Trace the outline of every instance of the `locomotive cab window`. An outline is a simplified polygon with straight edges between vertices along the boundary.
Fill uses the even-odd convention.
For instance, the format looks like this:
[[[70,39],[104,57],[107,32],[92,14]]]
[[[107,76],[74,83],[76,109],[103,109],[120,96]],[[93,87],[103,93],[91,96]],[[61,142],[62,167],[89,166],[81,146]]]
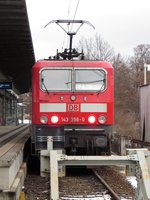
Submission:
[[[106,88],[106,71],[105,71],[102,69],[87,69],[83,68],[69,69],[64,68],[62,69],[55,68],[51,69],[46,68],[40,72],[40,86],[42,90],[46,92],[53,91],[67,91],[82,91],[80,92],[86,91],[84,92],[93,91],[97,92],[104,91]]]
[[[75,72],[75,90],[80,91],[104,91],[106,88],[106,72],[104,70],[100,69],[76,69]]]
[[[71,89],[71,69],[45,69],[41,71],[41,77],[40,86],[43,91],[70,91]]]

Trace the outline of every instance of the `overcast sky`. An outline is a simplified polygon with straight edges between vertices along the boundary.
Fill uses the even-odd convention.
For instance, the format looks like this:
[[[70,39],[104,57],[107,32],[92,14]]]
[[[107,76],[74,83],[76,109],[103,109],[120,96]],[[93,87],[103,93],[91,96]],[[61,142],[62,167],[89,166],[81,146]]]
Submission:
[[[82,26],[78,33],[74,38],[73,45],[77,45],[79,40],[84,36],[88,38],[93,37],[96,33],[100,34],[102,38],[110,44],[114,49],[116,53],[120,53],[124,56],[133,55],[133,48],[140,44],[150,44],[150,0],[26,0],[27,7],[34,48],[36,60],[44,58],[48,58],[50,55],[54,55],[57,49],[61,50],[63,47],[65,48],[67,44],[68,38],[60,27],[55,24],[51,24],[45,28],[44,27],[48,22],[52,20],[63,19],[73,19],[75,15],[75,18],[76,19],[87,20],[95,26],[95,30],[87,25]],[[77,7],[76,16],[75,13]]]

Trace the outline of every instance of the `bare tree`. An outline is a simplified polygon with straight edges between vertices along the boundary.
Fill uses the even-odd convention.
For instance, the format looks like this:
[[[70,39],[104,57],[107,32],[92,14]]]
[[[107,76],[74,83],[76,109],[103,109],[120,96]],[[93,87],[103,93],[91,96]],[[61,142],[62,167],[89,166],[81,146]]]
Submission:
[[[135,87],[138,88],[140,84],[141,85],[143,84],[144,74],[143,75],[144,67],[144,63],[146,63],[150,64],[150,45],[148,44],[142,44],[138,45],[135,49],[134,47],[134,55],[130,60],[130,66],[133,72],[133,76],[135,80]],[[150,82],[150,79],[149,80]]]
[[[121,55],[122,54],[116,54],[118,55],[114,56],[112,65],[114,66],[115,82],[115,116],[116,130],[119,134],[128,135],[133,135],[138,134],[134,130],[135,125],[138,119],[138,104],[137,91],[133,86],[134,81],[132,75],[132,71],[129,66],[129,58],[124,59]]]
[[[143,84],[143,77],[144,63],[150,64],[150,44],[141,44],[134,48],[134,56],[125,59],[119,54],[115,55],[113,49],[100,35],[96,34],[94,38],[82,38],[79,45],[84,51],[86,59],[97,60],[105,60],[111,62],[114,68],[115,80],[115,116],[117,127],[117,131],[121,134],[132,135],[136,136],[138,134],[135,128],[138,121],[138,112],[139,114],[138,106],[139,104],[138,89],[141,84]],[[148,77],[149,82],[150,84],[150,77]]]
[[[99,60],[112,61],[114,55],[114,51],[112,47],[108,44],[108,42],[103,39],[99,34],[96,34],[94,38],[82,38],[79,42],[79,47],[83,49],[84,51],[85,57],[86,59],[95,60]]]

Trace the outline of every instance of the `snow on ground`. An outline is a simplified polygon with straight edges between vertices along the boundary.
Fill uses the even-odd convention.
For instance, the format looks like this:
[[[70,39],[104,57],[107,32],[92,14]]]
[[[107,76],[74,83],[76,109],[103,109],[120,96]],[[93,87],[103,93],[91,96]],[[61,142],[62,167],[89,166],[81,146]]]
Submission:
[[[127,177],[127,179],[131,184],[134,188],[137,188],[137,181],[135,176],[131,176]]]
[[[103,195],[105,196],[100,196],[92,197],[90,196],[85,198],[79,197],[65,197],[67,198],[63,197],[60,199],[65,200],[67,200],[65,199],[70,200],[111,200],[110,196],[108,195]]]

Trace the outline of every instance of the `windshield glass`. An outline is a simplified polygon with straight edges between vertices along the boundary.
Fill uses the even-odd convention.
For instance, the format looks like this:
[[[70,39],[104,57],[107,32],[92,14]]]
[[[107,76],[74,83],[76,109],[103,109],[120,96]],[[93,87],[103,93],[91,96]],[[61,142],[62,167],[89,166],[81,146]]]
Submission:
[[[41,89],[45,91],[47,90],[48,91],[67,91],[71,90],[71,69],[44,69],[43,71],[42,69],[41,76],[41,80],[40,85],[41,83]]]
[[[74,69],[68,69],[64,68],[60,69],[54,68],[56,69],[48,69],[46,68],[42,70],[40,76],[40,88],[44,91],[48,93],[50,91],[95,91],[97,92],[102,91],[106,89],[106,72],[102,69],[80,69],[82,68]]]
[[[104,70],[98,69],[76,69],[75,72],[76,81],[74,82],[76,83],[75,86],[75,90],[83,91],[87,90],[88,91],[94,90],[97,91],[101,91],[105,90],[106,86],[106,72]]]

